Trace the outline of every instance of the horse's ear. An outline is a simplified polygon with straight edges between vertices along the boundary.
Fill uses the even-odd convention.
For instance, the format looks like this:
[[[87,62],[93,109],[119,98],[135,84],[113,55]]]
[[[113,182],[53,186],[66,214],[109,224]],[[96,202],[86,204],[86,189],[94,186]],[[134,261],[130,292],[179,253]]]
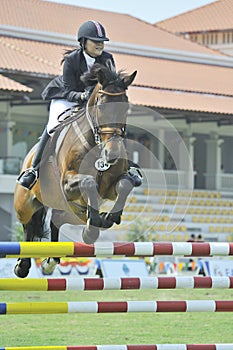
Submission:
[[[131,75],[127,76],[126,75],[123,79],[123,82],[126,88],[130,85],[131,85],[135,78],[137,74],[137,71],[134,71]]]
[[[106,67],[112,72],[116,72],[116,69],[111,59],[107,59],[106,62]]]

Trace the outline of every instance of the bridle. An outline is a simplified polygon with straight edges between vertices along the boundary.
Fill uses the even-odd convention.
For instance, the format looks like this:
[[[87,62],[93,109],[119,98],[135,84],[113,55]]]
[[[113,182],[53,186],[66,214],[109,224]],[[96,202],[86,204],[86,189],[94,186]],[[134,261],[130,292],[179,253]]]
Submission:
[[[94,110],[95,112],[93,117],[90,115],[89,110],[89,103],[87,103],[86,110],[86,115],[94,135],[95,142],[101,150],[102,149],[103,149],[104,144],[102,140],[102,135],[112,135],[112,137],[117,136],[121,137],[122,139],[124,138],[126,133],[126,129],[125,126],[121,128],[107,127],[100,127],[97,116],[97,110],[98,100],[100,95],[117,96],[125,95],[126,93],[125,91],[115,92],[109,92],[102,89],[100,89],[97,93],[97,97],[95,106]],[[109,142],[110,138],[109,140],[106,142]]]
[[[118,92],[112,93],[114,92],[108,92],[104,90],[100,89],[98,92],[99,95],[99,93],[104,94],[110,96],[118,96],[126,94],[125,93],[125,91]]]

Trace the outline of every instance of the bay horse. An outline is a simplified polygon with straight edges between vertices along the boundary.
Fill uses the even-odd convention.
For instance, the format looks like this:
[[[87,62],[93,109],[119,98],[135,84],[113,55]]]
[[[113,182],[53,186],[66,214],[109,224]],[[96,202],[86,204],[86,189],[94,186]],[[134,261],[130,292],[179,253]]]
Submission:
[[[59,229],[63,224],[68,223],[75,225],[85,225],[82,235],[84,243],[93,244],[99,237],[100,229],[108,229],[114,224],[120,224],[122,212],[128,196],[136,184],[135,179],[129,172],[129,163],[124,142],[126,130],[127,112],[129,107],[127,93],[127,89],[136,77],[137,70],[129,76],[121,71],[117,72],[110,64],[106,66],[95,64],[89,72],[84,73],[82,80],[87,88],[92,87],[89,99],[85,107],[72,115],[60,124],[54,131],[46,146],[40,166],[38,179],[32,190],[28,190],[16,183],[14,198],[14,206],[18,220],[23,224],[25,241],[40,240],[45,234],[45,220],[48,207],[52,212],[49,223],[51,235],[51,241],[59,241]],[[15,267],[15,275],[23,278],[28,275],[31,265],[31,258],[19,258]],[[47,258],[43,265],[45,275],[51,273],[60,261],[59,258]],[[29,168],[37,145],[35,145],[28,153],[23,163],[23,170]],[[113,201],[113,208],[108,212],[100,212],[101,206],[106,200]]]

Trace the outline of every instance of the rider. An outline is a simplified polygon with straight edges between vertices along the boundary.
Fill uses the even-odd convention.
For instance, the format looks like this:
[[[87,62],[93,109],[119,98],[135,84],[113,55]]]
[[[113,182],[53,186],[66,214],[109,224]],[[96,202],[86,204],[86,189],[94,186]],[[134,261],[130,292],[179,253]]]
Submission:
[[[17,182],[24,187],[30,190],[34,185],[38,177],[39,166],[45,146],[50,136],[54,129],[60,122],[72,114],[72,109],[77,106],[83,107],[89,96],[89,92],[85,90],[84,84],[80,79],[84,72],[90,70],[94,63],[98,63],[106,65],[106,62],[110,60],[115,67],[114,59],[112,55],[104,50],[104,42],[109,40],[106,36],[105,29],[99,22],[92,20],[82,23],[78,31],[77,39],[79,42],[80,47],[71,51],[68,51],[64,56],[63,74],[53,79],[47,86],[42,93],[42,98],[45,100],[51,100],[48,123],[41,137],[32,162],[31,168],[27,169],[18,177]],[[141,184],[141,180],[138,177],[139,185]]]

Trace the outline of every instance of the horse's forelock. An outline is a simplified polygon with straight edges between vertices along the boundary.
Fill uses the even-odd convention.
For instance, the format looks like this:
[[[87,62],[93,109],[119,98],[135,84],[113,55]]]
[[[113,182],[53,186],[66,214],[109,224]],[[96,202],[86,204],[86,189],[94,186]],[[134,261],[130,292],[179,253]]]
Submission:
[[[92,67],[90,71],[83,74],[81,78],[82,81],[86,87],[95,85],[98,81],[98,75],[100,71],[104,74],[105,85],[109,84],[107,83],[109,82],[114,83],[114,82],[119,85],[123,78],[123,71],[116,72],[115,70],[112,70],[105,66],[97,63],[95,63]]]

